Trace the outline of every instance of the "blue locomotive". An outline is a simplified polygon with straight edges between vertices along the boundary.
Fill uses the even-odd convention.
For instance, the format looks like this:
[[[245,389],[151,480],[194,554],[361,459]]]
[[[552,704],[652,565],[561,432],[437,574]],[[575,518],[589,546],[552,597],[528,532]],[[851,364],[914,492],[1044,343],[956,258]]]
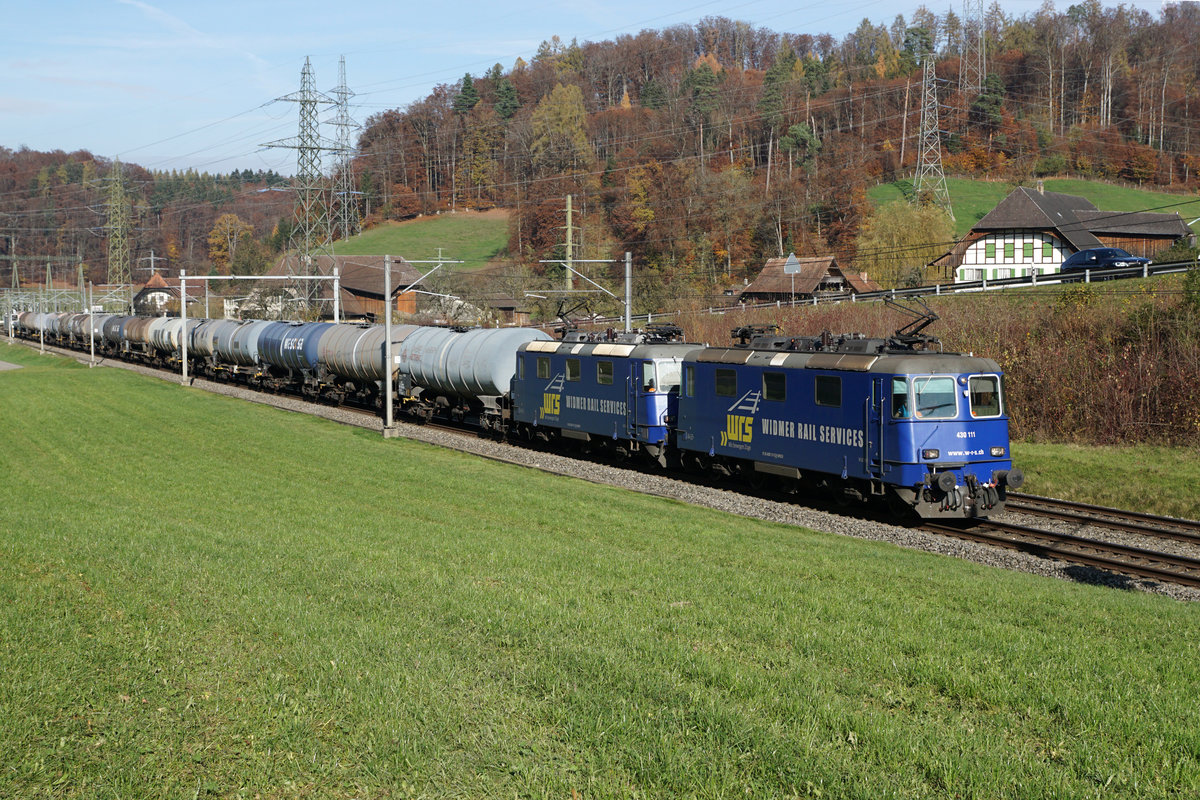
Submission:
[[[682,332],[673,326],[651,326],[648,330],[627,334],[569,332],[559,341],[532,341],[517,348],[517,372],[511,388],[512,422],[526,439],[550,442],[555,439],[571,440],[599,448],[611,448],[627,455],[640,454],[665,466],[673,440],[673,428],[678,409],[681,368],[685,357],[699,346],[679,342]]]
[[[684,461],[701,470],[745,475],[755,481],[797,482],[841,499],[883,498],[896,510],[908,509],[922,517],[982,517],[1001,509],[1007,488],[1019,488],[1024,475],[1011,465],[1001,372],[993,360],[925,348],[934,342],[923,337],[872,339],[857,335],[787,338],[774,331],[743,330],[737,347],[700,349],[685,357],[674,442]]]

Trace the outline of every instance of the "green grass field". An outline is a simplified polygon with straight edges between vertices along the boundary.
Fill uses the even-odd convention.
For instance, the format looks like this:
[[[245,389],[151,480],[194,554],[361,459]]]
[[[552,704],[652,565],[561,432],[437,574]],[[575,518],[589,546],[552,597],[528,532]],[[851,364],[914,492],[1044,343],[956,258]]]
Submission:
[[[1154,596],[1033,577],[879,544],[745,519],[495,463],[108,369],[93,369],[0,343],[0,358],[26,367],[0,373],[0,444],[6,457],[0,500],[0,796],[353,798],[470,797],[1175,798],[1200,793],[1200,711],[1195,702],[1200,624],[1193,607]]]
[[[431,260],[439,257],[439,247],[443,258],[467,262],[454,268],[459,271],[469,271],[481,268],[505,251],[508,237],[507,214],[496,211],[482,213],[467,211],[454,214],[447,213],[399,223],[393,222],[385,223],[365,231],[361,235],[334,244],[337,255],[380,255],[389,254],[411,260]]]
[[[1101,210],[1120,211],[1154,211],[1162,213],[1180,213],[1187,223],[1200,216],[1200,197],[1151,191],[1100,182],[1075,179],[1046,179],[1044,185],[1046,190],[1085,197]],[[988,213],[1016,187],[1011,183],[948,177],[947,186],[955,216],[955,235],[961,237],[979,220]],[[894,183],[877,185],[868,190],[868,196],[876,206],[904,198],[903,190],[910,186],[911,180]],[[1200,231],[1200,227],[1193,226],[1193,230]]]

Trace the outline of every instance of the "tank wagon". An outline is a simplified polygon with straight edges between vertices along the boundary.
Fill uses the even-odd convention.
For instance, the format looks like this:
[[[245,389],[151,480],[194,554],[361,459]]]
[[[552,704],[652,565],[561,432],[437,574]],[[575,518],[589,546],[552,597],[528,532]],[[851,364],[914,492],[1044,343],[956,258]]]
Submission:
[[[936,317],[930,312],[888,339],[853,334],[788,337],[771,327],[734,330],[736,343],[722,347],[685,343],[678,328],[657,326],[630,334],[566,332],[560,341],[536,329],[470,329],[399,325],[392,328],[392,364],[385,363],[385,329],[378,325],[210,320],[160,318],[22,313],[18,316],[17,328],[24,337],[52,336],[84,349],[93,335],[106,354],[177,365],[185,335],[191,367],[195,373],[341,402],[347,398],[379,407],[390,390],[401,412],[421,421],[436,417],[464,421],[523,442],[612,452],[666,466],[681,466],[713,479],[775,485],[788,491],[806,489],[852,502],[883,500],[899,515],[966,518],[985,516],[1003,508],[1007,490],[1020,487],[1024,476],[1011,462],[1003,375],[994,360],[942,350],[938,341],[919,332]]]

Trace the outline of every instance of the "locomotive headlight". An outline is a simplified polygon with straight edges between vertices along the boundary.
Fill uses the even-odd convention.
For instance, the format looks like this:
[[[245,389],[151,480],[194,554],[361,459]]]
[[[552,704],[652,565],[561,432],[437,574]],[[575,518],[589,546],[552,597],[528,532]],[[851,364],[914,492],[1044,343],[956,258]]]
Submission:
[[[920,452],[923,459],[936,459],[940,457],[940,451],[937,449],[924,449]]]
[[[990,452],[992,457],[1004,457],[1006,453],[1006,449],[1003,447],[991,447]]]

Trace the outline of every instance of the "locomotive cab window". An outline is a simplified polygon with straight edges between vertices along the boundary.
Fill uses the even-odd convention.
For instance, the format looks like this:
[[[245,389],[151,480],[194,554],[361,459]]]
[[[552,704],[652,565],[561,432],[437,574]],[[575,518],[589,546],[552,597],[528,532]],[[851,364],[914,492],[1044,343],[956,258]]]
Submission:
[[[690,364],[684,367],[683,395],[687,397],[693,397],[695,389],[695,367]]]
[[[642,362],[642,390],[648,392],[657,391],[656,371],[654,362]]]
[[[715,392],[717,396],[733,397],[736,396],[737,390],[736,371],[725,368],[717,368],[715,371]]]
[[[550,359],[546,356],[537,357],[537,369],[536,373],[538,378],[549,379],[550,377]]]
[[[815,401],[818,406],[838,407],[842,406],[842,382],[840,376],[819,376],[815,380]]]
[[[949,419],[957,416],[956,388],[954,378],[947,376],[916,377],[913,381],[916,413],[916,418],[927,419]]]
[[[995,417],[1001,414],[999,383],[998,377],[994,375],[976,375],[969,378],[969,396],[971,413],[973,417]]]
[[[895,376],[892,380],[892,390],[891,413],[894,419],[910,418],[911,414],[911,406],[908,394],[908,383],[907,379]]]
[[[581,380],[581,364],[580,359],[572,359],[568,358],[566,361],[566,381],[577,382]]]
[[[613,385],[613,361],[597,361],[597,383],[601,385]]]
[[[786,387],[785,374],[781,372],[763,372],[763,396],[764,400],[781,402],[786,400]]]

